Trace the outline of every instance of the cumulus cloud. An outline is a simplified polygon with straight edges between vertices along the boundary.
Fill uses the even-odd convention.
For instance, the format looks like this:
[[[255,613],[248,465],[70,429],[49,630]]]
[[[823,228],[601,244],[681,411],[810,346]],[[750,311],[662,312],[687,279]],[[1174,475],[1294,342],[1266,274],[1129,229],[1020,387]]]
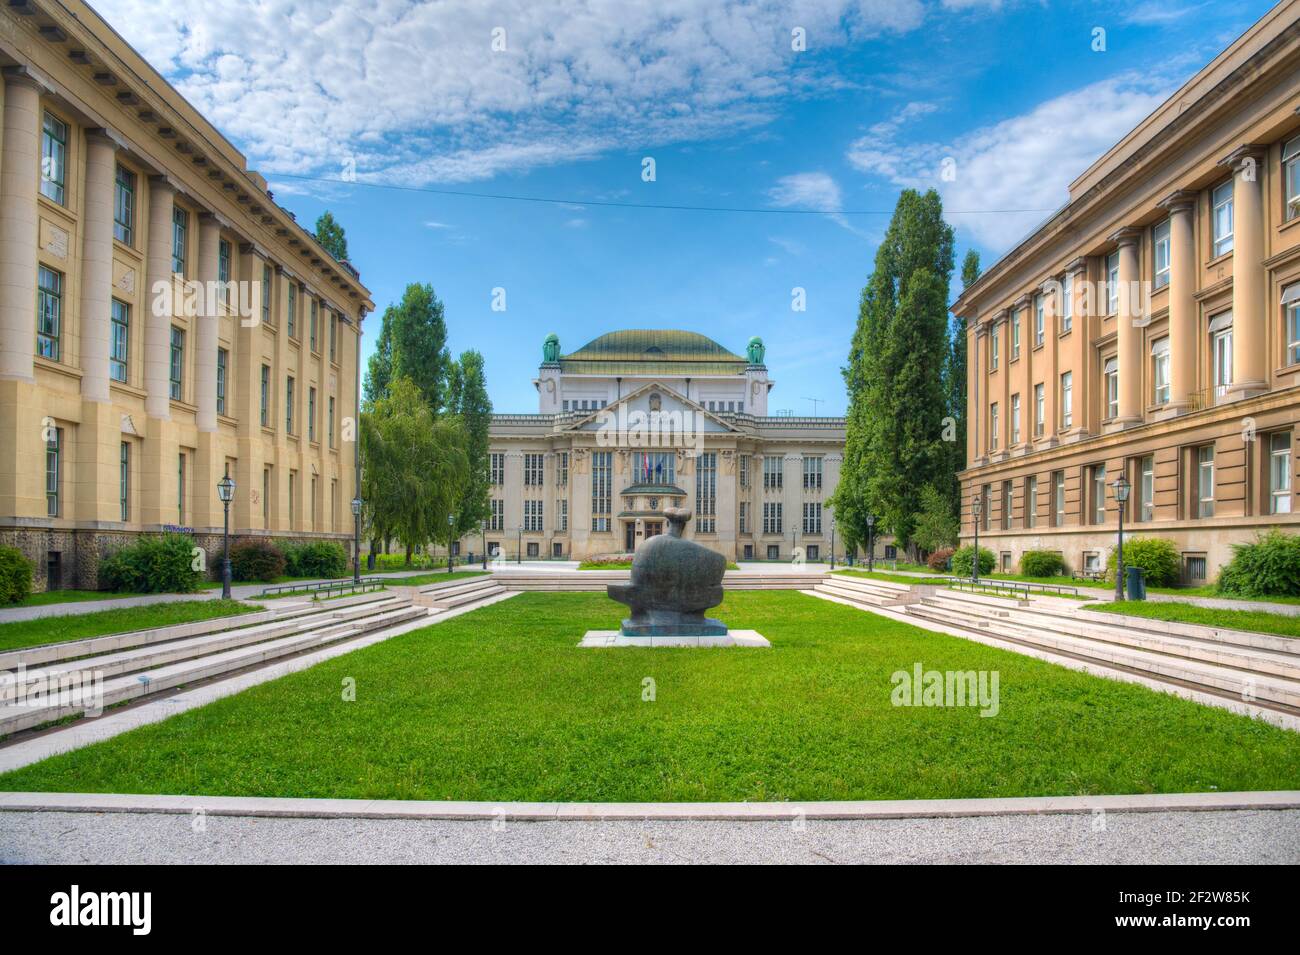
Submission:
[[[823,172],[805,172],[782,177],[767,193],[774,205],[784,208],[805,208],[831,213],[842,209],[842,194],[839,186],[831,176]]]

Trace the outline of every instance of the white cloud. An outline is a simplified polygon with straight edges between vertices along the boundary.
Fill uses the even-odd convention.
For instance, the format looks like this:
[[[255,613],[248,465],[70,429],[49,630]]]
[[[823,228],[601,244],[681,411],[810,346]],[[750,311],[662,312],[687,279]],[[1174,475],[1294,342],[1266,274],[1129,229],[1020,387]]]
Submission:
[[[1132,129],[1166,98],[1173,85],[1164,77],[1130,74],[1092,84],[1046,101],[1026,113],[970,132],[950,144],[902,142],[894,131],[864,136],[852,144],[846,158],[858,169],[902,186],[939,189],[952,222],[989,248],[1004,251],[1068,199],[1068,183]],[[947,182],[942,175],[946,158],[952,159],[954,178]]]
[[[774,205],[783,208],[803,208],[826,212],[838,212],[842,207],[841,189],[831,176],[823,172],[806,172],[781,177],[767,193]]]
[[[1151,26],[1172,23],[1185,18],[1203,7],[1204,3],[1188,4],[1179,4],[1163,0],[1147,0],[1126,9],[1121,18],[1123,23],[1136,25]]]

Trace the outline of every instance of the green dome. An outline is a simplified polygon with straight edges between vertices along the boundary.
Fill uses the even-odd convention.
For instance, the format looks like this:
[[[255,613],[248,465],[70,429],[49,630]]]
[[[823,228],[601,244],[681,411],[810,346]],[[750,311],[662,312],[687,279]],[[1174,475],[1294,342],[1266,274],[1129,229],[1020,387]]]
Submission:
[[[746,359],[733,353],[709,337],[695,332],[669,329],[630,329],[605,333],[575,351],[561,357],[561,363],[565,371],[573,373],[644,375],[663,374],[698,375],[743,374]]]

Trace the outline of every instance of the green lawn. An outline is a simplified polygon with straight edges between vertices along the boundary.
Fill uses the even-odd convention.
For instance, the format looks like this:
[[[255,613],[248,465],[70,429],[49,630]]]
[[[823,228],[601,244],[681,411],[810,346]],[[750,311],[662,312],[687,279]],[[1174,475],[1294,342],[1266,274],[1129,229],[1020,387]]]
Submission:
[[[42,606],[55,604],[120,599],[142,595],[133,593],[119,593],[104,591],[76,590],[55,590],[30,594],[26,599],[15,603],[3,604],[3,608]]]
[[[876,580],[910,586],[931,583],[923,578],[902,575],[879,571],[870,571],[851,569],[837,569],[833,573],[838,575]]]
[[[1183,622],[1213,627],[1273,634],[1291,637],[1300,637],[1300,617],[1259,611],[1218,609],[1180,603],[1140,601],[1126,601],[1088,608],[1099,611],[1169,621]]]
[[[444,571],[417,575],[393,580],[376,589],[385,589],[390,586],[420,586],[436,583],[443,583],[465,578],[484,576],[484,572],[480,570],[458,571],[449,574]],[[302,589],[276,593],[260,599],[277,599],[289,597],[299,597],[313,595],[314,591]],[[335,599],[340,596],[354,596],[346,592],[321,599]],[[342,580],[349,580],[352,578],[343,578]]]
[[[642,801],[883,799],[1282,789],[1300,788],[1300,734],[1133,685],[1114,682],[788,591],[730,592],[714,614],[737,628],[756,628],[773,641],[772,649],[577,649],[585,630],[612,628],[625,610],[602,594],[527,593],[434,626],[401,635],[127,734],[0,776],[0,790],[32,790],[408,799]],[[927,669],[997,671],[1001,710],[987,719],[976,708],[894,707],[891,676],[920,662]],[[343,701],[340,687],[355,679],[356,701]]]
[[[592,570],[611,570],[630,569],[632,565],[632,559],[626,561],[608,562],[600,562],[584,561],[580,563],[577,569],[581,571]],[[736,563],[728,561],[724,567],[728,570],[738,570],[739,568]]]
[[[27,621],[0,624],[0,650],[10,650],[23,647],[85,638],[247,613],[263,608],[234,601],[196,599],[113,609],[83,614],[50,616]]]

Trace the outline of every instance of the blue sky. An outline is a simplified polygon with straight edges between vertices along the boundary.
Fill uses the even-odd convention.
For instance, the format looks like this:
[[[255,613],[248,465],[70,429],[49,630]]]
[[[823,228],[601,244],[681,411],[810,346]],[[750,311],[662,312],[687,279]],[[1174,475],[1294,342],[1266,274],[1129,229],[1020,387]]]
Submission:
[[[839,372],[856,319],[859,295],[900,188],[940,188],[961,253],[974,246],[988,265],[1065,199],[1068,182],[1271,6],[1265,2],[1017,2],[1013,0],[587,0],[446,0],[435,5],[396,0],[350,10],[325,1],[100,0],[96,8],[235,142],[270,180],[278,200],[309,226],[326,207],[346,226],[352,256],[380,311],[411,281],[430,282],[445,303],[452,350],[482,350],[496,411],[536,411],[535,375],[544,335],[554,330],[568,352],[608,329],[674,326],[703,332],[740,353],[751,334],[767,341],[774,409],[837,414],[847,405]],[[600,205],[596,202],[723,207],[757,212],[685,211]],[[554,198],[554,203],[472,198],[427,189]],[[806,290],[807,311],[790,309],[795,287]],[[643,158],[654,158],[656,181],[642,181]],[[807,49],[792,50],[792,29],[801,25]],[[506,311],[490,308],[495,288],[505,289]],[[376,314],[367,320],[367,352],[379,325]],[[956,176],[941,177],[946,158]]]

